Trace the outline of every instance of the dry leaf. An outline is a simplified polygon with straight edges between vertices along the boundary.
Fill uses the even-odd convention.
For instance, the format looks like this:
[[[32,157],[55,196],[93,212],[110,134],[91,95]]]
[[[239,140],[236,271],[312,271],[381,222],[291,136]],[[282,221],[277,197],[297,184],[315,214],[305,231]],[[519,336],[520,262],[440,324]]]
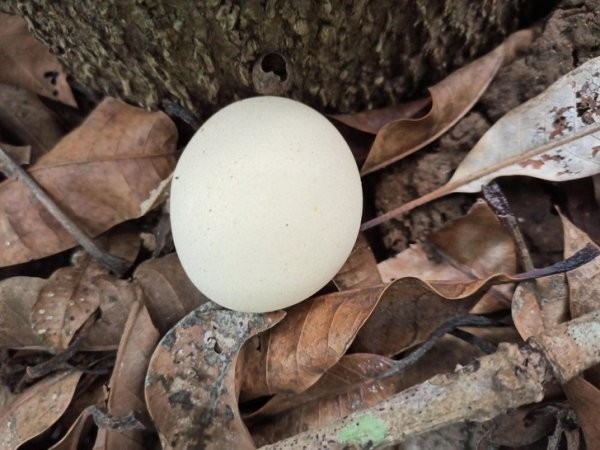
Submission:
[[[361,326],[369,316],[376,305],[384,286],[373,287],[343,291],[312,298],[287,309],[287,315],[277,326],[248,343],[243,350],[243,356],[246,363],[242,386],[243,399],[249,399],[281,392],[302,392],[312,385],[345,354]]]
[[[57,421],[64,412],[70,403],[82,373],[77,371],[74,372],[64,372],[47,378],[35,384],[19,395],[7,409],[0,409],[0,448],[12,450],[45,431]]]
[[[379,285],[382,281],[378,271],[376,259],[364,235],[360,233],[350,255],[344,265],[335,276],[333,281],[338,289],[342,290]]]
[[[485,439],[486,443],[490,441],[497,446],[506,446],[512,448],[530,445],[541,439],[550,435],[554,431],[556,424],[556,417],[559,410],[555,405],[545,405],[535,404],[529,406],[523,407],[500,416],[492,420],[492,428]]]
[[[81,448],[80,443],[81,440],[84,435],[91,430],[94,424],[90,411],[85,409],[72,425],[63,437],[48,450],[77,450]]]
[[[0,13],[0,83],[17,85],[43,96],[60,101],[70,106],[78,107],[66,79],[66,75],[57,59],[44,44],[39,41],[29,32],[26,21],[22,17]]]
[[[437,280],[454,281],[483,278],[498,273],[516,273],[516,249],[511,236],[485,202],[477,201],[466,216],[450,222],[441,229],[431,234],[423,244],[415,244],[394,257],[383,261],[377,265],[385,283],[404,277],[412,276],[431,281]],[[483,296],[472,312],[477,313],[484,313],[508,307],[513,290],[510,285],[496,286]]]
[[[190,312],[208,300],[192,283],[186,275],[176,254],[172,253],[163,257],[145,261],[137,267],[134,273],[134,278],[138,281],[146,296],[146,304],[151,317],[161,334],[165,333],[182,318]]]
[[[563,388],[571,405],[576,413],[578,421],[583,431],[586,443],[588,449],[594,449],[600,442],[600,421],[598,420],[600,409],[600,390],[592,384],[585,380],[581,375],[574,378],[564,385]]]
[[[269,401],[256,413],[250,416],[251,423],[257,423],[249,428],[258,445],[265,445],[307,430],[323,426],[330,422],[353,412],[373,405],[393,394],[421,382],[438,373],[451,371],[459,364],[466,364],[482,353],[455,337],[449,336],[440,341],[428,354],[428,358],[423,358],[414,365],[390,377],[375,379],[395,366],[396,361],[379,355],[365,354],[352,354],[343,356],[338,363],[325,373],[321,379],[303,393],[290,395],[278,394]]]
[[[391,283],[382,291],[379,303],[356,337],[353,347],[354,351],[391,355],[398,353],[424,341],[435,329],[451,318],[467,313],[471,308],[492,285],[504,283],[519,282],[560,273],[586,263],[598,255],[598,251],[588,246],[569,259],[543,269],[536,269],[532,271],[514,275],[496,274],[484,279],[459,282],[427,282],[415,277],[402,278]]]
[[[213,303],[207,303],[189,314],[164,336],[152,357],[146,380],[146,404],[165,448],[181,449],[190,448],[221,449],[225,448],[254,449],[254,444],[240,417],[237,405],[237,390],[235,384],[236,363],[241,346],[250,337],[269,328],[279,321],[284,315],[282,311],[266,314],[253,314],[218,309]]]
[[[55,116],[41,101],[35,94],[20,88],[0,84],[0,125],[6,129],[22,143],[32,147],[32,161],[36,161],[57,144],[64,134]]]
[[[43,343],[38,334],[34,332],[29,317],[31,309],[38,297],[39,293],[45,285],[47,280],[41,278],[29,277],[13,277],[0,281],[0,348],[43,348]]]
[[[120,303],[117,307],[126,314],[131,303],[139,294],[134,286],[111,275],[106,268],[92,259],[90,255],[83,252],[76,257],[74,266],[61,268],[55,271],[41,291],[31,310],[31,323],[34,330],[49,349],[55,352],[64,351],[69,345],[79,329],[85,323],[101,308],[102,318],[94,326],[84,344],[102,346],[94,336],[99,336],[101,341],[110,348],[118,343],[120,334],[111,342],[107,342],[107,338],[123,330],[125,316],[120,313],[116,316],[118,324],[111,320],[108,310],[115,307],[115,301]],[[110,254],[132,262],[137,255],[140,242],[139,237],[131,233],[121,232],[112,234],[106,247]],[[97,330],[107,322],[105,330]]]
[[[144,381],[149,361],[159,339],[158,331],[154,327],[145,306],[140,302],[136,302],[131,308],[119,346],[112,376],[109,385],[109,394],[107,408],[108,414],[118,417],[122,417],[134,412],[137,418],[147,418],[147,414],[144,396]],[[145,433],[141,430],[134,430],[119,432],[100,429],[93,449],[145,449],[144,441]]]
[[[541,94],[509,112],[489,129],[461,163],[447,184],[423,197],[418,198],[363,224],[363,229],[368,229],[384,221],[401,215],[420,205],[454,192],[472,193],[480,191],[481,187],[499,176],[522,175],[555,181],[564,181],[591,176],[600,172],[600,145],[600,105],[595,98],[600,86],[600,78],[596,75],[600,70],[600,57],[588,61],[562,77]]]
[[[438,138],[451,127],[472,108],[494,77],[500,66],[513,58],[516,53],[529,46],[533,39],[533,31],[523,30],[512,35],[502,44],[493,51],[458,70],[439,83],[430,88],[431,108],[424,116],[417,118],[402,118],[403,114],[409,117],[424,106],[423,102],[410,104],[399,110],[389,109],[361,113],[358,117],[334,116],[334,118],[364,131],[377,132],[375,140],[361,171],[363,175],[382,168],[412,153]],[[394,113],[399,113],[399,117],[394,118],[390,117]],[[392,120],[381,126],[384,119]]]
[[[95,236],[118,223],[141,216],[146,201],[151,194],[169,175],[175,164],[175,144],[177,133],[173,122],[162,112],[153,113],[129,106],[117,100],[107,98],[92,113],[82,125],[64,138],[29,170],[31,175],[71,218],[77,221],[86,231]],[[7,180],[0,184],[0,240],[3,244],[3,251],[0,255],[0,266],[12,265],[49,255],[67,249],[75,244],[73,239],[42,207],[22,183],[12,180]]]

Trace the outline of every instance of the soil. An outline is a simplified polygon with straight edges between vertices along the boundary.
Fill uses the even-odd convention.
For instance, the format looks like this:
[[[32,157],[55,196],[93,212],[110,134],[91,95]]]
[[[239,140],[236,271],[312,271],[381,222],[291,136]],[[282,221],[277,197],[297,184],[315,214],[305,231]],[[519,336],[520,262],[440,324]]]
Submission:
[[[544,91],[552,82],[600,52],[600,16],[594,12],[600,10],[600,0],[564,0],[547,17],[539,22],[540,34],[526,54],[500,70],[497,76],[474,110],[457,123],[445,136],[423,150],[382,171],[375,182],[375,206],[379,212],[386,211],[433,190],[445,183],[464,156],[490,126],[500,117],[518,105]],[[570,213],[576,223],[590,219],[590,203],[596,205],[590,180],[575,183],[579,190],[587,191],[591,199],[586,206],[569,204],[569,188],[572,184],[559,184],[517,177],[499,180],[520,223],[537,267],[562,259],[562,231],[553,204],[559,204]],[[411,243],[425,238],[431,231],[440,227],[447,221],[464,214],[477,198],[472,195],[456,194],[417,209],[407,216],[383,225],[380,230],[382,240],[389,254],[401,251]]]

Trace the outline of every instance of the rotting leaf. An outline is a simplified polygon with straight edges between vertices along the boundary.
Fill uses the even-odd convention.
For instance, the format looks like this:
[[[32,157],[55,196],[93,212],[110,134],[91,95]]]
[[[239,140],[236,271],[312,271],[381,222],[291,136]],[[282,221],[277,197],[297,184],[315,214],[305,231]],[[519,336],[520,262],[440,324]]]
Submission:
[[[382,283],[377,266],[376,259],[364,235],[360,232],[350,255],[345,263],[335,276],[333,281],[339,290],[343,290],[378,285]]]
[[[497,273],[516,273],[516,250],[512,238],[486,203],[478,200],[466,215],[448,223],[442,228],[429,235],[424,243],[415,244],[399,254],[377,264],[382,277],[386,283],[403,277],[412,276],[431,281],[435,280],[456,281],[484,278]],[[477,304],[472,312],[485,313],[509,306],[513,288],[509,285],[502,285],[491,288]]]
[[[149,411],[163,443],[163,447],[176,449],[193,448],[218,449],[226,448],[251,449],[255,447],[238,411],[235,377],[238,354],[243,344],[248,338],[269,328],[279,321],[285,314],[281,311],[265,314],[254,314],[219,309],[213,303],[207,303],[190,313],[165,335],[152,356],[146,379],[145,396]]]
[[[120,280],[108,273],[106,268],[93,260],[90,255],[83,252],[76,257],[74,266],[61,268],[55,271],[39,294],[38,298],[31,310],[31,323],[34,330],[48,347],[56,352],[64,351],[69,345],[79,329],[85,323],[101,308],[102,316],[99,322],[94,325],[84,344],[99,345],[98,339],[110,347],[117,344],[120,334],[108,344],[106,338],[122,331],[129,304],[140,295],[131,283]],[[118,233],[112,235],[107,246],[110,253],[130,261],[134,260],[139,247],[139,237],[130,233]],[[120,320],[113,322],[109,309],[116,308],[123,310],[112,317]],[[104,322],[108,322],[106,329],[98,330]]]
[[[134,276],[145,293],[148,311],[159,331],[163,334],[167,331],[188,313],[208,300],[193,284],[186,275],[175,252],[159,258],[146,260],[135,269]]]
[[[20,276],[10,278],[0,281],[0,349],[5,348],[16,348],[39,349],[43,348],[43,343],[38,334],[34,332],[29,317],[31,309],[33,305],[38,297],[39,293],[46,284],[47,280],[41,278]]]
[[[139,300],[131,308],[121,340],[109,386],[109,394],[107,406],[108,414],[115,416],[125,416],[133,411],[137,417],[148,418],[144,397],[144,381],[151,355],[155,348],[159,338],[158,332],[154,327],[145,306]],[[106,429],[100,429],[97,435],[94,449],[126,448],[131,450],[138,449],[145,449],[143,430],[132,430],[120,432],[111,431]]]
[[[148,112],[114,99],[105,99],[81,126],[66,136],[48,153],[29,169],[29,173],[66,213],[91,235],[97,235],[118,223],[143,215],[148,198],[170,174],[175,164],[175,146],[177,131],[172,121],[162,112]],[[31,194],[22,183],[12,180],[7,180],[0,184],[0,242],[4,242],[0,258],[0,266],[12,265],[52,254],[73,246],[75,241]]]
[[[508,37],[505,42],[491,52],[453,73],[442,81],[430,88],[431,108],[423,117],[411,118],[418,109],[422,110],[424,105],[423,101],[418,101],[395,110],[389,108],[361,113],[355,117],[341,116],[334,116],[334,118],[363,131],[378,132],[368,156],[361,169],[363,175],[382,168],[416,151],[436,139],[451,127],[470,110],[486,89],[500,67],[507,62],[513,59],[514,55],[530,45],[534,34],[532,30],[522,30]],[[398,113],[398,117],[391,119],[391,113]],[[382,122],[387,119],[388,123],[382,126]]]
[[[77,105],[66,79],[66,74],[56,58],[45,45],[36,39],[29,31],[25,19],[19,16],[0,13],[0,83],[18,85],[51,99],[60,101],[70,106],[76,107]]]
[[[600,70],[600,56],[586,62],[559,79],[541,94],[512,110],[494,124],[483,136],[462,162],[446,185],[363,224],[362,229],[368,229],[392,218],[402,215],[416,207],[454,192],[471,193],[479,192],[483,186],[498,177],[512,175],[529,176],[554,181],[566,181],[591,176],[600,172],[600,104],[596,98],[600,87],[600,79],[597,75]]]
[[[64,134],[63,130],[58,123],[56,116],[46,107],[36,95],[21,88],[0,84],[0,125],[5,129],[9,130],[11,135],[16,137],[21,143],[31,146],[33,163],[57,144]]]
[[[82,373],[78,371],[64,372],[47,378],[35,384],[22,393],[5,409],[0,409],[0,448],[7,449],[14,449],[46,430],[56,422],[64,412],[70,403]]]

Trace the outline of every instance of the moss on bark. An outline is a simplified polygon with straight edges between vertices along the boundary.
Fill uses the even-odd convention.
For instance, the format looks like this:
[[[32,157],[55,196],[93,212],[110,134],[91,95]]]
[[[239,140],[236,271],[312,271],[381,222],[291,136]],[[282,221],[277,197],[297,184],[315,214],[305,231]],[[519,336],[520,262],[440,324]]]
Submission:
[[[45,0],[9,0],[1,8],[18,12],[26,18],[36,36],[49,45],[77,80],[87,87],[126,99],[133,103],[153,108],[166,99],[177,102],[202,118],[219,107],[236,99],[270,91],[298,99],[322,110],[344,112],[388,104],[402,100],[489,49],[527,18],[533,2],[522,0],[501,1],[495,0],[410,0],[399,1],[375,0],[237,0],[119,0],[82,0],[75,2],[49,2]],[[268,64],[263,63],[253,75],[253,65],[262,55],[275,53]]]

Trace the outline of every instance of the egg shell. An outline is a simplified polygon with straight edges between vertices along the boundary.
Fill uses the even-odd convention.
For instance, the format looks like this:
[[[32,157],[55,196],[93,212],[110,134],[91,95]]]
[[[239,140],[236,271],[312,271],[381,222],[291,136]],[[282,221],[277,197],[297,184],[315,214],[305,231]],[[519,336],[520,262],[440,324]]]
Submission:
[[[174,243],[184,270],[199,290],[216,303],[231,309],[248,312],[266,312],[287,307],[306,299],[327,284],[341,267],[351,252],[359,230],[362,211],[362,187],[357,165],[347,144],[335,127],[321,114],[302,103],[281,97],[263,96],[238,101],[217,112],[195,134],[185,149],[176,167],[171,188],[171,220]]]

